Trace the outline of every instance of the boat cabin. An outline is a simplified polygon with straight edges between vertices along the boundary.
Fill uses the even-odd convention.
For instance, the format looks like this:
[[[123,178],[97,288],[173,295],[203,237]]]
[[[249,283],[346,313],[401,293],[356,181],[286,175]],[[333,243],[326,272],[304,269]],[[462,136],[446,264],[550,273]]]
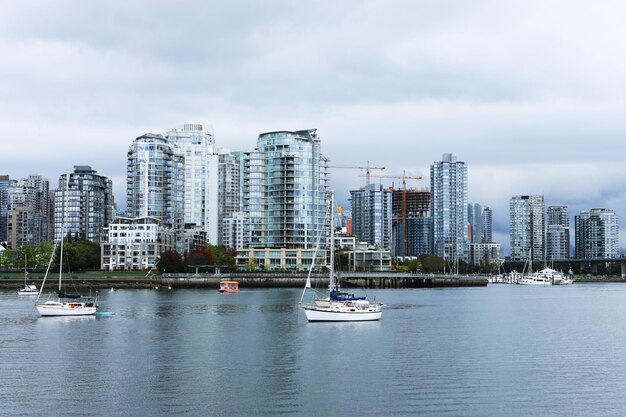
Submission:
[[[238,292],[238,283],[239,282],[235,281],[222,280],[220,283],[219,292],[231,293],[235,293]]]

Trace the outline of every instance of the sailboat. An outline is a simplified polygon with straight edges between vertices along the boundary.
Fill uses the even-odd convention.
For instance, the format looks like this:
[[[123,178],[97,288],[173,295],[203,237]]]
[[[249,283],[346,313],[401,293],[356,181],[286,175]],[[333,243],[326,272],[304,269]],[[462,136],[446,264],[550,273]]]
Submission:
[[[18,295],[23,296],[34,296],[38,295],[39,291],[35,285],[29,284],[27,282],[28,273],[27,270],[27,262],[25,257],[24,279],[24,287],[17,290]]]
[[[382,303],[372,303],[365,297],[357,297],[353,294],[341,291],[339,283],[335,278],[334,273],[334,224],[333,220],[334,204],[334,196],[331,192],[330,201],[330,258],[329,277],[328,298],[314,298],[314,304],[310,305],[304,305],[303,310],[309,322],[319,322],[323,321],[334,322],[363,321],[372,321],[379,320],[382,315]],[[311,288],[310,275],[314,265],[317,251],[317,246],[313,261],[312,261],[304,291],[308,288]],[[318,237],[318,248],[320,239]],[[302,299],[305,296],[303,291]]]
[[[55,300],[49,300],[42,303],[39,302],[56,250],[56,243],[54,248],[40,289],[34,305],[41,316],[80,316],[95,315],[97,311],[97,307],[96,300],[90,297],[85,299],[79,294],[69,294],[64,292],[62,285],[63,251],[64,247],[65,223],[65,217],[62,223],[62,229],[60,245],[59,275],[58,288],[58,298]],[[70,177],[68,173],[66,181],[66,186],[68,186]]]

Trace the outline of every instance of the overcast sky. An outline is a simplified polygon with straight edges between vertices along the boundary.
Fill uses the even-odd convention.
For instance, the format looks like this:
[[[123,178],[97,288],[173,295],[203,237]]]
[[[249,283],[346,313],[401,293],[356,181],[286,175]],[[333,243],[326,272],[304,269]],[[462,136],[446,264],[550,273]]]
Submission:
[[[424,175],[424,181],[411,181],[408,186],[429,187],[429,166],[447,152],[468,163],[470,200],[493,208],[495,236],[509,254],[508,213],[510,196],[522,194],[545,194],[546,205],[568,204],[571,216],[598,206],[616,210],[622,222],[621,245],[626,246],[625,148],[626,128],[626,3],[619,1],[391,1],[141,1],[6,1],[0,3],[0,122],[2,139],[0,173],[18,179],[33,173],[44,175],[56,188],[59,175],[75,165],[90,165],[113,180],[116,199],[125,205],[126,153],[134,138],[148,132],[157,133],[187,123],[213,124],[217,146],[238,150],[254,149],[259,132],[318,128],[324,154],[337,164],[364,164],[367,160],[386,167],[386,174]],[[334,170],[332,180],[340,201],[345,201],[349,190],[365,183],[358,170]]]

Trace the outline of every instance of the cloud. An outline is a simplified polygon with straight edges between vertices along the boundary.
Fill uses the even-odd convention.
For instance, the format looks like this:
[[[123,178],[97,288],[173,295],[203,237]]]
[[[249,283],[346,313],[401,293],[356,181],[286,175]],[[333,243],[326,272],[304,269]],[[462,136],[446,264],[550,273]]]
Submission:
[[[544,193],[548,200],[570,205],[571,211],[598,206],[614,208],[623,219],[622,145],[626,130],[626,58],[622,43],[626,29],[621,20],[626,4],[609,0],[590,8],[587,2],[558,0],[530,3],[523,1],[387,1],[295,2],[278,0],[217,2],[182,1],[94,2],[63,0],[52,3],[25,1],[4,4],[0,20],[0,54],[5,58],[0,69],[0,124],[3,136],[2,171],[17,179],[38,172],[56,182],[59,175],[75,164],[87,164],[115,180],[116,200],[124,205],[126,152],[133,139],[148,131],[157,133],[190,121],[214,125],[217,145],[236,150],[253,149],[259,132],[318,128],[324,153],[335,163],[361,164],[368,160],[387,167],[387,174],[409,173],[426,177],[419,186],[428,185],[429,165],[450,151],[469,164],[470,200],[493,206],[499,238],[508,235],[508,200],[515,194]],[[357,171],[343,170],[333,174],[333,185],[343,199],[363,182]]]

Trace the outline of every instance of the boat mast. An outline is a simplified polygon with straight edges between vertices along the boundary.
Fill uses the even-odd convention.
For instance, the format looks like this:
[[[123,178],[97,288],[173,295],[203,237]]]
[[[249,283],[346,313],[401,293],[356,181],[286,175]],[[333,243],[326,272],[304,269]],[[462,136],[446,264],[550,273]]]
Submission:
[[[334,193],[332,190],[330,193],[330,269],[330,282],[329,286],[331,291],[335,289],[334,274]]]
[[[66,219],[66,215],[67,211],[66,204],[68,204],[69,192],[69,188],[70,174],[69,171],[66,175],[66,181],[65,188],[63,196],[63,202],[62,207],[63,211],[62,216],[62,223],[61,234],[60,251],[59,274],[59,286],[58,290],[60,296],[62,288],[62,269],[63,261],[64,243],[65,231]]]

